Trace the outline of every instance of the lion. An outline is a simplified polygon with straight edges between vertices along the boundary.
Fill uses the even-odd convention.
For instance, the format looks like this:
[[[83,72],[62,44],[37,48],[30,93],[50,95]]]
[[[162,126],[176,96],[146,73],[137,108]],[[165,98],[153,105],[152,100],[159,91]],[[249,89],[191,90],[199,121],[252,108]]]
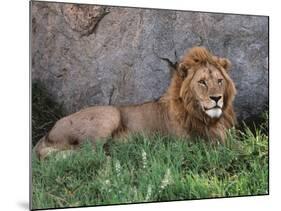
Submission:
[[[206,140],[210,140],[211,143],[216,142],[224,143],[227,130],[234,126],[236,122],[236,117],[233,107],[233,103],[236,93],[236,89],[234,83],[228,74],[231,64],[229,60],[225,58],[220,58],[211,54],[205,47],[192,47],[174,69],[169,87],[163,96],[153,102],[148,102],[140,105],[120,106],[95,106],[84,109],[58,120],[48,134],[41,138],[35,147],[35,151],[39,158],[45,158],[50,152],[57,151],[78,149],[85,140],[91,140],[94,146],[98,141],[104,141],[120,137],[125,137],[131,133],[144,133],[149,134],[154,133],[167,134],[185,138],[194,137],[201,137]]]

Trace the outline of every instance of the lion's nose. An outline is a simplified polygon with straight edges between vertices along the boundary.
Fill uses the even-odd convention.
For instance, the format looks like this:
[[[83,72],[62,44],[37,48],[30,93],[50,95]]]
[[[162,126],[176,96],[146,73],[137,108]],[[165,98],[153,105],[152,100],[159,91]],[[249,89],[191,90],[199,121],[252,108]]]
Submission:
[[[221,98],[221,96],[210,96],[210,99],[215,101],[217,103]]]

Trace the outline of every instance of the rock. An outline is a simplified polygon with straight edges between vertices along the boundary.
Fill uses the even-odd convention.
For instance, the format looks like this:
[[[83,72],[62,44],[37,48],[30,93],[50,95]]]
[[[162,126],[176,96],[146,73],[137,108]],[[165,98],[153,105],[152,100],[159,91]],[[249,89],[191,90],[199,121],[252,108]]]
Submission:
[[[92,34],[95,29],[98,23],[103,17],[103,16],[107,14],[106,8],[105,8],[98,6],[92,6],[90,7],[86,5],[68,4],[64,4],[62,7],[62,12],[66,22],[71,28],[73,30],[80,33],[81,36],[86,36]]]
[[[62,103],[67,113],[75,112],[82,108],[94,105],[124,105],[140,103],[159,98],[165,91],[170,81],[170,70],[165,58],[173,62],[178,61],[188,48],[198,45],[206,46],[216,55],[229,58],[233,65],[231,75],[236,84],[238,92],[235,102],[235,107],[239,120],[254,119],[267,109],[268,103],[268,18],[261,16],[233,15],[163,10],[111,7],[88,5],[32,2],[32,80],[43,84],[57,102]]]

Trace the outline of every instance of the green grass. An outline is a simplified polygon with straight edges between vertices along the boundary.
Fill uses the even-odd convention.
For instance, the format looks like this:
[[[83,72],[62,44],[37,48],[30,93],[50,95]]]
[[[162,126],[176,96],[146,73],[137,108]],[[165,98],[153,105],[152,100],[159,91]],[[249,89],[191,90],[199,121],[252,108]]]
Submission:
[[[201,140],[185,140],[172,137],[156,135],[149,137],[140,134],[129,137],[127,143],[113,142],[106,151],[99,145],[93,150],[91,145],[87,143],[78,151],[65,157],[61,155],[53,156],[43,161],[38,161],[33,154],[32,161],[32,205],[33,209],[83,206],[128,203],[158,201],[193,199],[235,196],[268,194],[268,136],[258,130],[253,133],[247,128],[243,131],[231,131],[226,144],[216,146],[205,143]]]

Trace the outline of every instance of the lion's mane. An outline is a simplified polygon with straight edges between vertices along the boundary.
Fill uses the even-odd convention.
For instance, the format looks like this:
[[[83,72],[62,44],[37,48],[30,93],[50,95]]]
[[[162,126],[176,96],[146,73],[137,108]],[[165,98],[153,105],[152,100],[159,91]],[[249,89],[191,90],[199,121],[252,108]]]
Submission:
[[[230,61],[214,56],[206,49],[202,47],[194,47],[184,57],[174,73],[172,77],[170,85],[167,90],[166,94],[161,98],[167,105],[167,111],[175,127],[183,129],[188,135],[197,135],[210,138],[211,139],[218,139],[224,140],[226,130],[234,126],[236,122],[236,118],[233,107],[233,101],[236,94],[235,85],[229,76],[227,71],[230,67]],[[201,113],[198,108],[194,108],[195,99],[192,95],[189,85],[194,78],[189,76],[190,80],[185,81],[181,76],[179,68],[181,63],[190,68],[199,64],[209,63],[215,66],[220,70],[226,81],[226,89],[224,95],[224,104],[222,116],[221,118],[214,120]],[[185,92],[185,97],[183,100],[180,96],[180,92]],[[183,91],[182,87],[184,82],[185,88]]]

